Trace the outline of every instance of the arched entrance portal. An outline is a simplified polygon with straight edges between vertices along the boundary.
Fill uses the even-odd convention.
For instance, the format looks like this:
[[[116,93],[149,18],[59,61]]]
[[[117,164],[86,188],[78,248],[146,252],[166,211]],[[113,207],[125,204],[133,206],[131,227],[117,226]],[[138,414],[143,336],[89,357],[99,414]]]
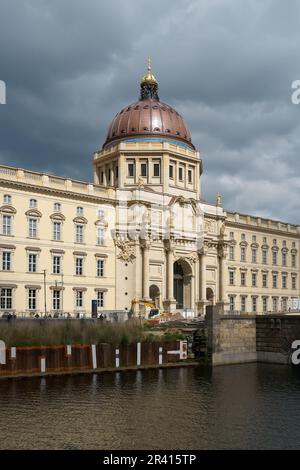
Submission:
[[[150,298],[158,309],[160,306],[160,291],[158,287],[158,286],[153,284],[153,285],[150,286],[149,292],[149,296]]]
[[[214,302],[214,293],[212,289],[211,288],[207,288],[206,291],[206,298],[209,304],[212,305]]]
[[[174,297],[176,300],[176,308],[179,309],[192,308],[192,289],[191,285],[192,279],[192,271],[191,267],[187,261],[180,259],[174,263],[174,270],[173,274],[174,284]]]

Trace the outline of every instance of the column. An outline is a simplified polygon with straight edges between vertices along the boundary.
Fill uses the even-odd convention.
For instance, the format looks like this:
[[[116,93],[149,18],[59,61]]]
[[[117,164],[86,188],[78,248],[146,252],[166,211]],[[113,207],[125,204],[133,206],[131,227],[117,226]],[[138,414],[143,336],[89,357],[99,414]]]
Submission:
[[[198,272],[198,293],[197,310],[198,314],[202,314],[205,313],[206,297],[206,254],[204,250],[204,248],[202,248],[198,253],[198,263],[199,267]]]
[[[150,244],[148,241],[144,241],[142,245],[143,255],[143,285],[142,283],[143,288],[143,292],[142,292],[144,301],[145,300],[149,300],[149,275],[150,265],[149,260],[150,248]]]
[[[200,257],[200,272],[201,292],[201,296],[200,300],[204,302],[206,301],[206,260],[204,251],[202,251],[202,253]]]
[[[174,280],[173,281],[174,275],[173,276],[174,268],[174,248],[169,240],[165,242],[166,264],[166,298],[163,303],[165,311],[172,312],[176,309],[176,301],[174,298],[174,288],[173,284]]]
[[[174,288],[173,284],[173,280],[174,260],[174,255],[173,248],[169,246],[167,257],[167,297],[169,301],[173,299],[174,298],[174,294],[173,289]]]
[[[225,302],[226,300],[225,294],[226,290],[226,258],[224,254],[221,255],[219,259],[220,267],[220,282],[219,297],[219,301],[221,302]]]
[[[111,179],[110,184],[113,188],[115,184],[114,174],[115,170],[115,167],[113,163],[111,166]]]

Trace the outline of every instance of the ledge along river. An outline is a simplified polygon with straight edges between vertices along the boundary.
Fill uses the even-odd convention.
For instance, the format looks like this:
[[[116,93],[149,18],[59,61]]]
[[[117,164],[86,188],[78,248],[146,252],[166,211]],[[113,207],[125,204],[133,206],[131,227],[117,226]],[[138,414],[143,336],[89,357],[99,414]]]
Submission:
[[[19,379],[0,380],[0,449],[244,449],[289,448],[300,449],[300,369],[296,367],[262,364],[244,364],[211,368],[195,368],[157,369],[142,371]]]

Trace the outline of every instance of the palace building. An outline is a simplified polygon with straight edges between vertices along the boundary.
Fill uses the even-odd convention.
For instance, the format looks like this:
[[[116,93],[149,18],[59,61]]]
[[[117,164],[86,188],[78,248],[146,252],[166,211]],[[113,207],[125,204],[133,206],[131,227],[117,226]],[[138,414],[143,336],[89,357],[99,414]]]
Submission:
[[[62,312],[91,314],[92,301],[97,304],[98,312],[132,312],[136,315],[143,314],[146,305],[153,304],[168,312],[186,312],[191,316],[201,314],[207,304],[215,303],[225,312],[266,313],[299,309],[299,256],[300,226],[224,210],[219,194],[214,204],[206,203],[201,194],[202,157],[193,144],[189,129],[181,115],[171,106],[160,101],[158,94],[158,84],[149,64],[147,73],[141,80],[139,100],[123,108],[111,122],[103,148],[95,153],[93,158],[94,182],[87,182],[1,165],[0,171],[0,308],[2,313],[13,312],[19,315]]]

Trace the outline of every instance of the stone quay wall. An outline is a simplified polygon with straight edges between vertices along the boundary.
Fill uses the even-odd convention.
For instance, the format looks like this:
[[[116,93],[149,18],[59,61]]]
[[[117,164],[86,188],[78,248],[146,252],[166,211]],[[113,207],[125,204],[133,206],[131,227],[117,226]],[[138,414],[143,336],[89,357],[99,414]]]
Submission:
[[[265,362],[281,364],[287,364],[291,363],[291,356],[293,351],[292,346],[293,341],[300,340],[300,315],[277,314],[257,315],[226,315],[219,314],[217,307],[209,306],[206,311],[205,328],[207,339],[207,352],[210,364],[215,365],[255,362]]]

